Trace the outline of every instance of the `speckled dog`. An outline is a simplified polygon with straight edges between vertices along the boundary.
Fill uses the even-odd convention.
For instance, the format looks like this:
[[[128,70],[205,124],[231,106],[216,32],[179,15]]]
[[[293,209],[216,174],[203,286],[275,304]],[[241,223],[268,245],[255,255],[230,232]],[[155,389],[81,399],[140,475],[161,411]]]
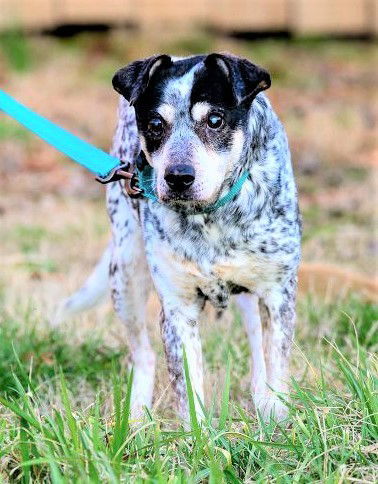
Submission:
[[[121,94],[118,124],[111,153],[133,166],[142,148],[144,161],[153,167],[153,187],[159,203],[143,198],[134,201],[125,193],[123,180],[108,185],[107,202],[112,228],[112,240],[100,262],[82,289],[64,302],[63,310],[67,313],[92,305],[105,291],[109,282],[115,311],[128,329],[131,356],[135,377],[132,398],[134,416],[138,415],[144,406],[151,407],[155,369],[155,356],[150,344],[145,321],[146,302],[152,285],[157,290],[162,306],[160,324],[169,373],[181,418],[188,419],[188,407],[183,368],[183,346],[186,351],[193,385],[198,399],[204,401],[202,356],[198,322],[206,300],[218,308],[226,308],[233,293],[237,295],[249,340],[252,358],[251,389],[255,405],[264,417],[284,418],[286,408],[277,395],[287,390],[289,357],[295,322],[295,305],[301,229],[296,190],[287,139],[283,128],[263,91],[270,86],[270,76],[265,70],[244,59],[230,55],[212,54],[181,58],[160,55],[134,62],[117,72],[113,80],[114,88]],[[231,189],[247,169],[249,175],[238,194],[222,207],[212,210],[211,206]],[[197,400],[197,412],[202,414]]]

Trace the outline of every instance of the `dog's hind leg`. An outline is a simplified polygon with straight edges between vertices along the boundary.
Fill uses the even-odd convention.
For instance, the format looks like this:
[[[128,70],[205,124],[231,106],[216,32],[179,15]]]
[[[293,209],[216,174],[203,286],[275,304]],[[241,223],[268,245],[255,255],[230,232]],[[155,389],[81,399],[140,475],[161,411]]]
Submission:
[[[267,375],[263,344],[263,335],[261,321],[259,311],[259,304],[257,296],[244,293],[237,296],[236,300],[241,311],[242,317],[248,337],[251,354],[252,364],[252,369],[251,390],[255,406],[258,407],[262,398],[265,398],[266,394],[266,385]]]
[[[91,274],[87,279],[82,287],[69,297],[59,304],[54,316],[51,321],[51,326],[57,326],[63,321],[69,317],[77,313],[93,307],[99,303],[105,298],[109,291],[109,269],[112,247],[112,242],[110,242],[96,266]]]
[[[132,389],[132,418],[136,419],[142,417],[144,406],[151,408],[153,392],[155,369],[155,354],[151,347],[146,322],[146,309],[148,296],[151,288],[151,277],[147,265],[144,250],[144,246],[140,227],[135,224],[133,220],[129,220],[127,236],[120,245],[114,245],[112,253],[109,271],[111,294],[114,308],[117,314],[126,327],[130,354],[130,363],[134,371],[134,381]]]

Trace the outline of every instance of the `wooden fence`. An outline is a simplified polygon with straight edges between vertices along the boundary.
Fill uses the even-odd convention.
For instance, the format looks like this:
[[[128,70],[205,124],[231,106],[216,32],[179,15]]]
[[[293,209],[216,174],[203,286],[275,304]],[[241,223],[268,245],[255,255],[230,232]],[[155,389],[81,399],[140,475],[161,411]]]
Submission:
[[[183,26],[202,25],[229,31],[257,32],[262,31],[288,31],[294,34],[319,35],[325,34],[378,35],[378,0],[102,0],[0,0],[0,30],[16,26],[31,29],[51,28],[67,24],[90,24],[97,23],[113,25],[132,23],[143,28],[160,27],[172,29]]]

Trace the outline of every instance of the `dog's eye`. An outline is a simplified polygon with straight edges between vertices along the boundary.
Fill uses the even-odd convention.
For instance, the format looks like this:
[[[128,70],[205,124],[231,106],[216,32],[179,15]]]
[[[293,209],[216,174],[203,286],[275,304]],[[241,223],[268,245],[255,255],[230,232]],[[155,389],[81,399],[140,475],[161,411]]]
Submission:
[[[149,120],[148,125],[148,129],[151,134],[156,137],[158,137],[162,136],[164,129],[164,125],[162,120],[158,117],[154,117]]]
[[[208,126],[212,129],[218,129],[222,127],[224,122],[223,116],[221,114],[217,113],[210,113],[207,119],[207,122]]]

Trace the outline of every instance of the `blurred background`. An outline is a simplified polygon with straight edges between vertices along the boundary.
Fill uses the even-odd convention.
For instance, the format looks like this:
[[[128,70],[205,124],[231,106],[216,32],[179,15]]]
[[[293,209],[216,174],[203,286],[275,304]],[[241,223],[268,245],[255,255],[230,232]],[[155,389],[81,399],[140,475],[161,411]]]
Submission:
[[[134,59],[161,52],[182,55],[215,51],[229,51],[246,57],[268,69],[272,75],[272,87],[267,93],[287,129],[300,195],[300,203],[304,221],[303,254],[300,282],[300,319],[308,321],[312,318],[318,326],[316,334],[322,336],[332,329],[327,304],[336,305],[347,298],[346,312],[365,321],[365,333],[377,335],[376,316],[371,304],[377,297],[377,126],[377,62],[378,2],[374,0],[190,0],[109,0],[102,2],[67,0],[0,0],[0,87],[28,106],[76,134],[108,151],[116,122],[117,96],[110,84],[115,70]],[[19,321],[31,317],[36,321],[47,321],[56,303],[80,285],[98,259],[109,238],[109,227],[105,211],[104,190],[89,174],[0,112],[0,300],[4,317]],[[108,305],[82,318],[80,327],[68,326],[77,339],[90,328],[105,327],[107,338],[119,338],[119,327]],[[319,305],[306,305],[309,298],[320,302],[323,313],[318,312]]]

